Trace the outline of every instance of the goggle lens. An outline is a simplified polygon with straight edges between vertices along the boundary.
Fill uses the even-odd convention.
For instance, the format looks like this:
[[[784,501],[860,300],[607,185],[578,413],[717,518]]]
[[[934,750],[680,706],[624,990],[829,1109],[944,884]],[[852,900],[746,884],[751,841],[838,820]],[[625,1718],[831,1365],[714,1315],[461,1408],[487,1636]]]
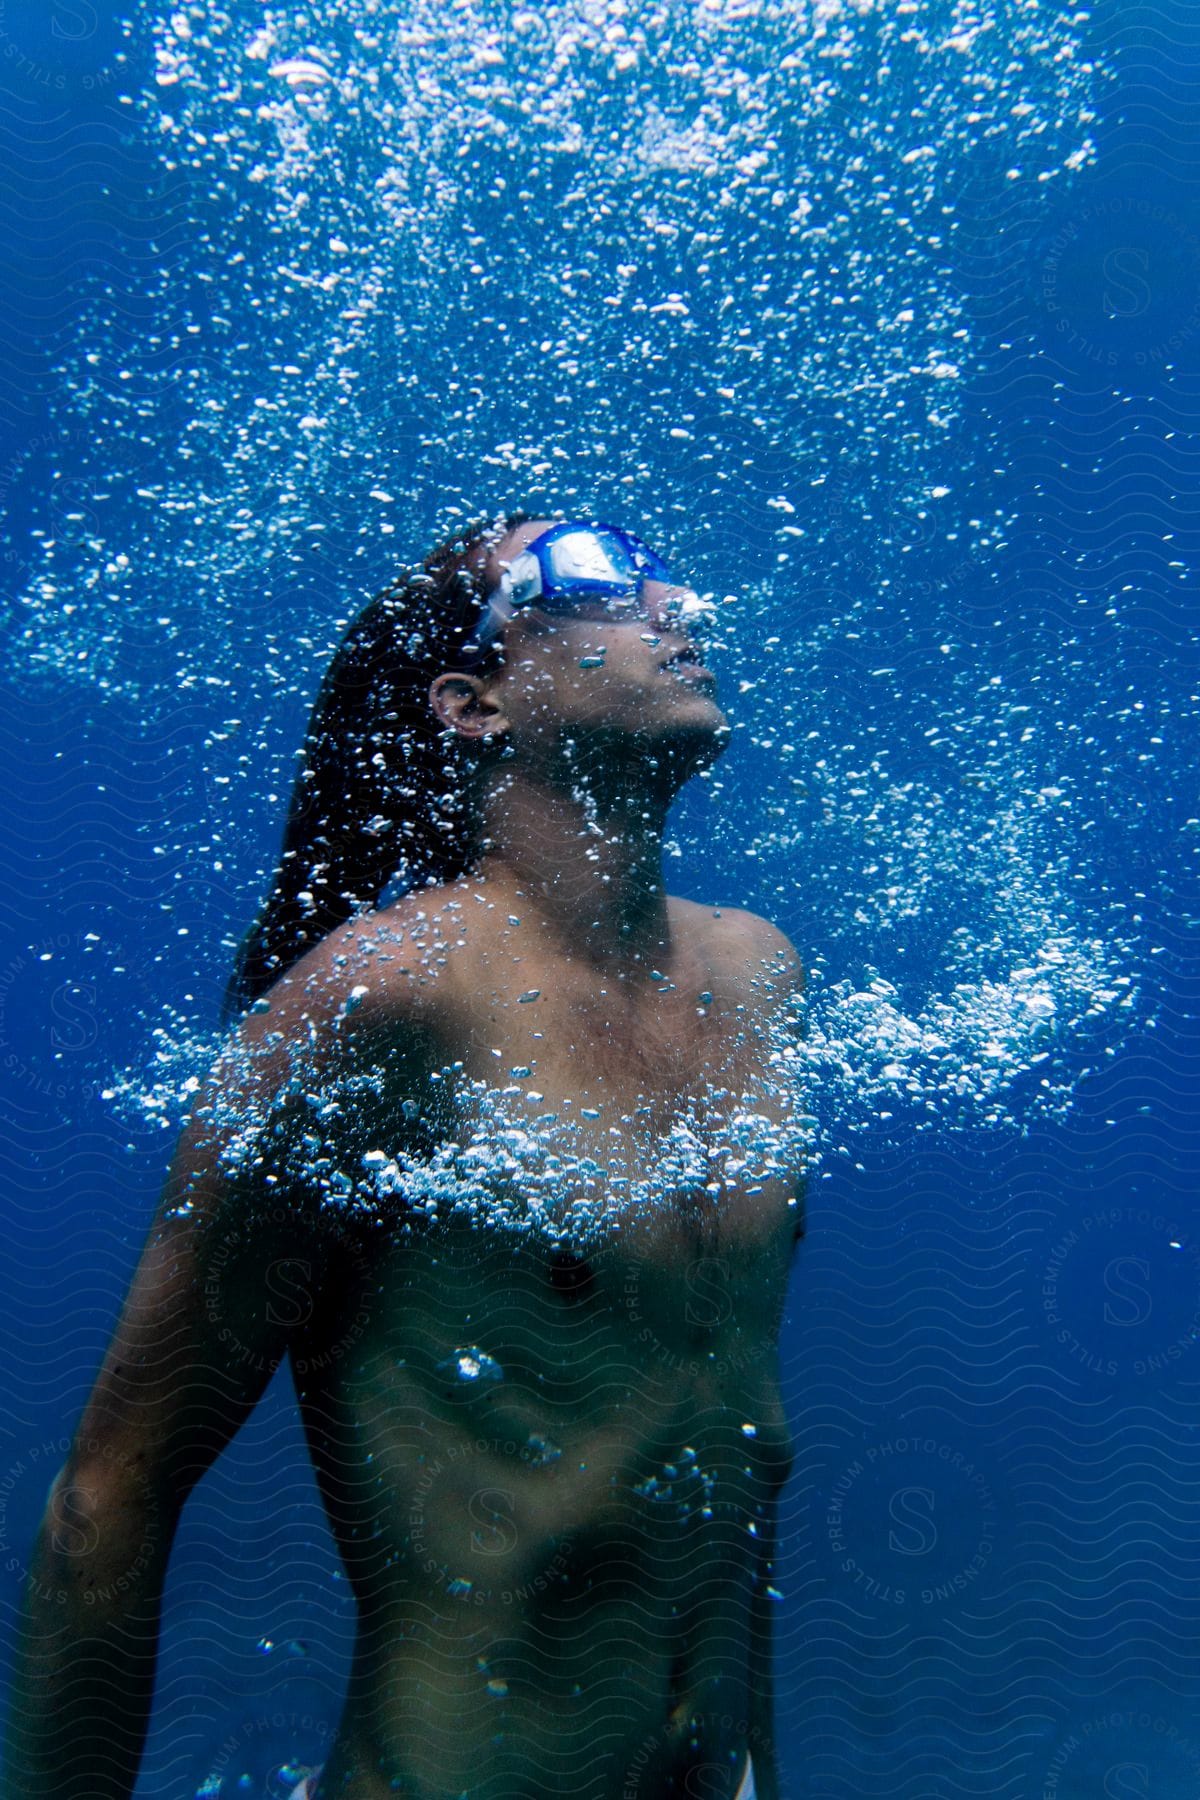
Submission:
[[[620,543],[604,534],[581,531],[564,536],[549,546],[547,554],[552,578],[556,581],[598,583],[620,588],[638,582],[638,571],[631,557]]]

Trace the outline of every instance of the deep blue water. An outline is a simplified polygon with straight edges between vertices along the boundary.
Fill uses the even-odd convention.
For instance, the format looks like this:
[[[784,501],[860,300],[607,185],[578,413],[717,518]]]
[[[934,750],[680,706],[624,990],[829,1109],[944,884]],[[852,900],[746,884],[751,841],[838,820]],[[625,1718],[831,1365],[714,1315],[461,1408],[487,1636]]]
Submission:
[[[966,511],[1005,522],[981,563],[914,524],[906,566],[879,547],[908,507],[893,480],[869,524],[857,464],[832,495],[801,584],[738,645],[737,676],[764,675],[766,627],[796,645],[887,569],[904,603],[855,616],[860,635],[824,639],[821,689],[777,702],[799,746],[777,787],[776,673],[722,767],[722,789],[682,803],[671,875],[680,891],[763,910],[832,982],[861,986],[865,961],[905,993],[933,980],[953,931],[978,920],[945,871],[932,906],[881,933],[836,912],[869,850],[844,783],[823,821],[808,761],[871,734],[895,774],[953,796],[993,782],[997,814],[1011,807],[1014,781],[1070,800],[1070,820],[1039,819],[1017,906],[1061,892],[1137,986],[1137,1004],[1053,1044],[1054,1078],[1070,1097],[1049,1116],[1035,1105],[1043,1065],[1013,1069],[1000,1118],[966,1102],[921,1132],[902,1102],[887,1125],[827,1096],[828,1155],[812,1190],[783,1343],[784,1386],[799,1452],[782,1513],[777,1710],[787,1793],[798,1797],[1123,1795],[1182,1800],[1200,1783],[1200,1587],[1197,1583],[1200,1273],[1195,1113],[1199,814],[1196,621],[1200,396],[1200,192],[1192,125],[1200,97],[1200,22],[1186,7],[1099,6],[1081,36],[1112,77],[1099,96],[1094,159],[1064,185],[1004,207],[963,178],[961,233],[944,266],[975,342],[956,454]],[[78,345],[103,321],[109,351],[151,369],[149,342],[204,270],[189,196],[129,96],[152,89],[148,18],[128,33],[85,0],[2,0],[1,16],[0,496],[7,512],[1,857],[10,874],[0,918],[0,1113],[10,1277],[5,1312],[3,1627],[10,1650],[20,1569],[44,1493],[97,1366],[162,1181],[173,1133],[102,1098],[113,1071],[145,1064],[150,1022],[168,1005],[211,1030],[234,939],[250,915],[282,821],[282,778],[312,687],[280,689],[230,811],[205,740],[226,715],[257,704],[262,645],[308,621],[341,617],[387,566],[378,543],[350,581],[354,534],[331,499],[330,541],[291,557],[283,582],[232,581],[221,695],[177,687],[176,629],[143,604],[128,624],[145,702],[26,663],[22,637],[40,530],[82,549],[105,503],[78,385]],[[171,1568],[155,1716],[139,1794],[190,1797],[210,1771],[254,1794],[287,1754],[318,1761],[336,1718],[354,1622],[305,1459],[289,1387],[282,1379],[188,1507]],[[759,441],[711,555],[764,579],[776,553],[767,501],[813,453],[802,422],[789,442]],[[1029,708],[1027,767],[989,762],[969,699],[995,680]],[[193,391],[168,379],[147,392],[138,480],[155,480]],[[423,550],[442,524],[426,461],[407,513]],[[972,800],[946,855],[966,879],[989,813]],[[797,837],[743,854],[781,795]],[[823,456],[838,439],[835,407],[810,426]],[[949,685],[928,676],[942,638],[954,643]],[[935,730],[963,722],[969,752]],[[187,611],[183,576],[164,613]],[[308,1653],[260,1652],[263,1636]],[[901,671],[881,693],[873,669]]]

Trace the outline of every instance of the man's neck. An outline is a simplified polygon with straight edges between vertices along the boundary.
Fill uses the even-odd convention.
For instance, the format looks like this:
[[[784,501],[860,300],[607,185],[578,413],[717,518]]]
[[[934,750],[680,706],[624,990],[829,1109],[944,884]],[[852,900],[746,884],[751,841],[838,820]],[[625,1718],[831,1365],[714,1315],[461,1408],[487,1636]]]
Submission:
[[[662,967],[671,949],[667,902],[662,869],[662,838],[673,789],[634,780],[579,777],[565,787],[540,781],[514,769],[498,775],[492,782],[483,807],[484,835],[490,845],[477,870],[484,881],[501,884],[537,913],[565,950],[610,972],[635,974]]]

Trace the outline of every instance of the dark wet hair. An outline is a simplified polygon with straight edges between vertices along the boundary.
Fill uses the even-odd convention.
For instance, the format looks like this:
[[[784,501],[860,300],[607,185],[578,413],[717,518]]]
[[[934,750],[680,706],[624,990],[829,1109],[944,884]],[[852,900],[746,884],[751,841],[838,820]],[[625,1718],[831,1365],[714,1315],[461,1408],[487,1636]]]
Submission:
[[[504,752],[496,739],[469,744],[439,723],[429,702],[429,685],[439,673],[467,663],[462,653],[478,622],[485,596],[483,567],[488,546],[514,526],[547,513],[520,512],[466,526],[372,600],[348,627],[329,666],[314,705],[287,818],[280,861],[269,896],[241,945],[224,1000],[227,1019],[250,1005],[308,950],[356,913],[374,907],[388,882],[397,876],[409,888],[448,882],[471,868],[481,853],[474,773]],[[503,661],[499,643],[470,665],[475,672],[492,670]]]

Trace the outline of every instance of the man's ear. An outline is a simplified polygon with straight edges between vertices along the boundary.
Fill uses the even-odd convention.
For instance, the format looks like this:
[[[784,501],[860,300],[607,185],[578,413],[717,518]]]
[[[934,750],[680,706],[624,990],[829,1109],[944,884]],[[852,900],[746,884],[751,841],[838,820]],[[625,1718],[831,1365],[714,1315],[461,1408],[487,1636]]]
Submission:
[[[508,729],[509,722],[499,706],[491,697],[485,683],[476,677],[463,673],[448,672],[438,676],[431,685],[429,696],[432,709],[439,722],[465,737],[476,738],[494,737]]]

